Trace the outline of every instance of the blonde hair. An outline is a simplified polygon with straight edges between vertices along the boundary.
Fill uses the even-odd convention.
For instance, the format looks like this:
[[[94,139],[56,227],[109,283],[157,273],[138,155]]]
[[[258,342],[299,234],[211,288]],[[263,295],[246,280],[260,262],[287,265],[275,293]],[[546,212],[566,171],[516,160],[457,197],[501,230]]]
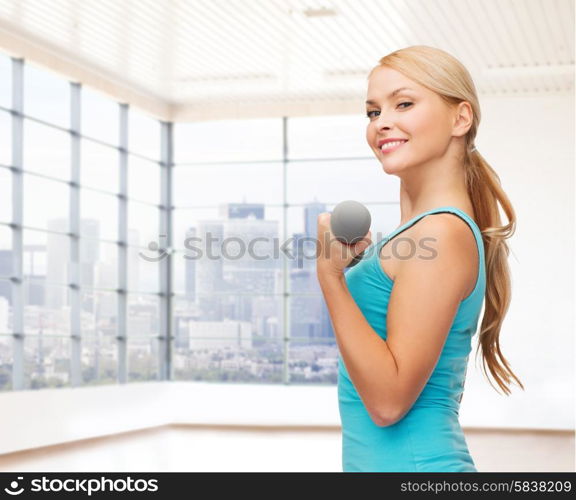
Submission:
[[[476,356],[481,345],[483,368],[490,384],[494,387],[486,371],[486,366],[501,389],[508,395],[510,391],[508,386],[513,378],[523,390],[523,385],[513,372],[501,351],[499,343],[499,334],[511,300],[511,280],[507,259],[510,251],[505,240],[515,234],[516,216],[510,201],[501,186],[500,179],[497,174],[477,150],[472,151],[481,116],[479,102],[473,81],[467,69],[455,58],[443,50],[423,45],[416,45],[397,50],[381,58],[378,65],[369,73],[369,79],[375,69],[383,66],[398,71],[410,79],[436,93],[452,107],[466,100],[473,110],[473,122],[465,137],[464,171],[467,190],[473,205],[475,219],[481,231],[485,252],[486,282],[485,305]],[[508,224],[502,225],[498,202],[507,216]]]

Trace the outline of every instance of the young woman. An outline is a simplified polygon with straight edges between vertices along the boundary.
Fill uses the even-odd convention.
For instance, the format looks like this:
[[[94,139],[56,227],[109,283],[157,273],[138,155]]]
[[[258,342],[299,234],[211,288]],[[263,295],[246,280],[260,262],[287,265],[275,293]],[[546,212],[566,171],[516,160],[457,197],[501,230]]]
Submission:
[[[317,276],[328,308],[339,349],[338,397],[342,429],[342,462],[344,471],[456,472],[477,470],[470,454],[458,418],[471,343],[485,298],[485,308],[479,336],[485,373],[487,365],[492,376],[507,395],[511,377],[523,388],[499,348],[499,332],[510,301],[510,279],[507,258],[509,252],[505,239],[513,235],[516,218],[512,207],[500,184],[499,177],[473,146],[481,116],[473,79],[461,62],[442,50],[426,46],[411,46],[384,56],[368,76],[366,138],[386,174],[399,176],[401,220],[398,228],[364,254],[360,263],[343,273],[350,260],[371,245],[371,232],[350,251],[331,234],[329,212],[318,216],[318,241]],[[502,206],[509,223],[502,226],[498,203]]]

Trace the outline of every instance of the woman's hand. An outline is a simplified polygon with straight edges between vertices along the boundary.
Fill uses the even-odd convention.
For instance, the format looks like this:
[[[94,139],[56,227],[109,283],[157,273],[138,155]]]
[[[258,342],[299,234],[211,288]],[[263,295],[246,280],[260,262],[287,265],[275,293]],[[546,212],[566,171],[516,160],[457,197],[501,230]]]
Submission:
[[[331,276],[341,277],[346,267],[353,259],[356,256],[365,250],[371,243],[371,230],[366,234],[362,240],[353,245],[347,245],[337,240],[331,231],[330,226],[331,213],[325,212],[318,215],[317,238],[318,238],[317,261],[317,273],[318,277]]]

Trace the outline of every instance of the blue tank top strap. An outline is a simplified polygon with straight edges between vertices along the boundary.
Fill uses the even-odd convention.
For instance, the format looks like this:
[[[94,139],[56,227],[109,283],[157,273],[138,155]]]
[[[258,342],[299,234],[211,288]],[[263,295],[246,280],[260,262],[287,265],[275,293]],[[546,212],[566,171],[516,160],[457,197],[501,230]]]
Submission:
[[[393,231],[386,237],[374,245],[375,251],[373,255],[373,259],[378,259],[382,246],[387,242],[406,229],[414,224],[422,218],[427,215],[435,213],[453,213],[458,215],[466,221],[473,231],[477,243],[477,247],[479,254],[479,268],[478,277],[474,289],[469,296],[464,299],[466,301],[474,295],[482,282],[481,278],[485,272],[485,267],[484,246],[481,232],[475,221],[466,213],[457,207],[449,206],[443,206],[429,210],[417,215]]]
[[[444,206],[431,209],[429,210],[417,215],[402,225],[397,228],[375,245],[379,248],[384,244],[398,234],[414,224],[425,216],[434,213],[454,213],[459,215],[464,218],[466,222],[470,225],[476,238],[477,243],[483,257],[484,252],[482,236],[479,228],[473,219],[466,213],[457,207],[449,206]]]

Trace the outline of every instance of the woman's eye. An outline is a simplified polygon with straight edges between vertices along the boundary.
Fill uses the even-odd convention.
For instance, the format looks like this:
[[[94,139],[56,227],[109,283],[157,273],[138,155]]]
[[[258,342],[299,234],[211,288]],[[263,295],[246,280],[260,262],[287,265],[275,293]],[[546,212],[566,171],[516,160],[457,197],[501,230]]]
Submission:
[[[405,109],[409,107],[414,103],[411,102],[402,102],[398,104],[398,106],[407,105],[406,107],[405,107],[401,109]],[[371,111],[368,111],[366,114],[367,117],[370,118],[372,117],[372,114],[378,112],[375,110]]]

